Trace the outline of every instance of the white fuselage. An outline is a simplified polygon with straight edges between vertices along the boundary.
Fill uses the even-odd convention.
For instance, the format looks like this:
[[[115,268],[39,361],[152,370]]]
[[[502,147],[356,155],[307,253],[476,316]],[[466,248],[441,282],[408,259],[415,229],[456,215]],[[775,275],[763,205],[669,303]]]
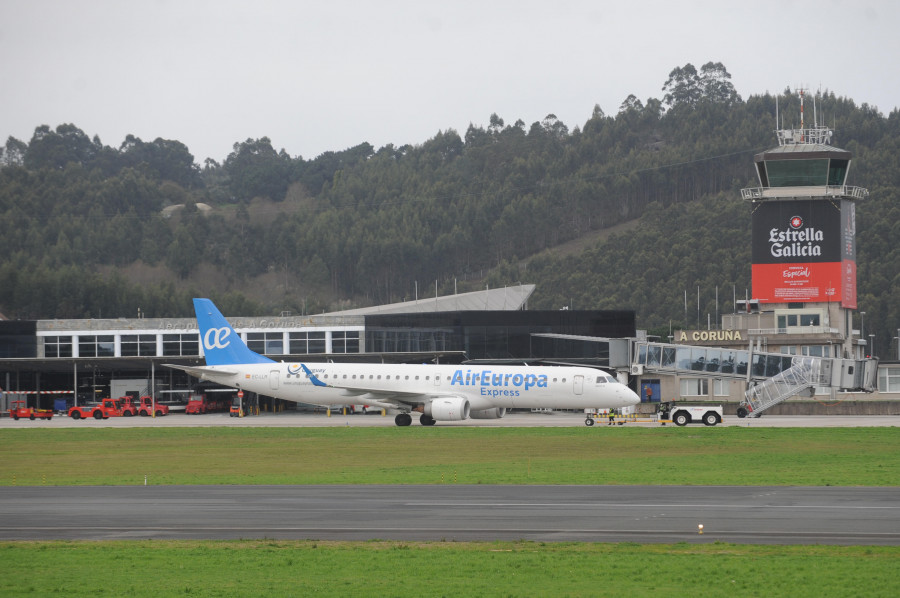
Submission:
[[[300,363],[273,362],[263,363],[204,367],[202,377],[221,384],[281,399],[323,406],[387,403],[414,406],[438,397],[462,397],[468,400],[473,411],[495,408],[535,408],[542,407],[560,409],[615,408],[638,404],[640,400],[636,393],[604,372],[583,367],[553,366],[446,365],[315,363],[305,364],[318,383],[306,373]]]

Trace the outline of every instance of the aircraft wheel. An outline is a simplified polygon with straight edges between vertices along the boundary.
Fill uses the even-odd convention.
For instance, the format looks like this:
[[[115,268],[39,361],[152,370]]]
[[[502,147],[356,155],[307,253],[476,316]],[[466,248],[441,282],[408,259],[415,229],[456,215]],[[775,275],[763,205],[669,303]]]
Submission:
[[[424,426],[433,426],[436,422],[436,420],[428,415],[422,414],[420,417],[420,424]]]
[[[586,418],[585,421],[585,425],[588,426],[593,426],[594,424],[595,423],[593,418]]]
[[[411,416],[407,413],[400,413],[395,418],[395,424],[398,426],[409,426],[412,420]]]

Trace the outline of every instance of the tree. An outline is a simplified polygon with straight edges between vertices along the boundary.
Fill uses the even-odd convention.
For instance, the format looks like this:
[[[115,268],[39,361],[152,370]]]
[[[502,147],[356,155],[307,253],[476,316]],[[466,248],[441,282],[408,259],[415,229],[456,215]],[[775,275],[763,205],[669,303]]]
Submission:
[[[635,111],[639,112],[643,111],[643,103],[634,94],[630,94],[623,102],[620,106],[619,110],[619,114],[631,111]]]
[[[229,185],[232,195],[239,200],[248,201],[258,196],[267,197],[274,201],[283,201],[290,182],[291,160],[283,150],[279,153],[274,150],[268,137],[263,137],[255,140],[248,138],[244,143],[234,143],[233,151],[226,159],[223,166],[230,178]]]
[[[662,102],[671,109],[677,106],[695,106],[702,101],[730,105],[742,100],[729,80],[731,76],[721,62],[708,62],[702,66],[699,74],[692,64],[688,63],[683,67],[677,67],[670,72],[669,76],[662,89],[666,93]]]
[[[683,67],[677,67],[670,72],[669,76],[662,89],[665,93],[662,103],[671,108],[681,105],[694,106],[702,96],[702,89],[699,75],[692,64],[688,63]]]
[[[700,76],[700,85],[703,98],[714,103],[721,103],[729,105],[742,101],[730,80],[731,76],[721,62],[708,62],[701,67]]]
[[[3,154],[3,164],[8,166],[15,165],[24,165],[24,157],[28,148],[27,144],[11,136],[7,140],[5,147],[5,151]]]
[[[97,137],[93,143],[83,131],[71,124],[61,124],[53,131],[46,125],[37,127],[24,157],[24,165],[31,170],[46,168],[61,169],[70,163],[87,164],[95,157],[101,146]]]
[[[194,162],[194,158],[185,145],[178,141],[168,140],[157,138],[151,143],[145,143],[141,139],[129,134],[120,147],[121,160],[122,164],[141,169],[156,177],[175,182],[186,188],[199,187],[202,183],[199,169]]]

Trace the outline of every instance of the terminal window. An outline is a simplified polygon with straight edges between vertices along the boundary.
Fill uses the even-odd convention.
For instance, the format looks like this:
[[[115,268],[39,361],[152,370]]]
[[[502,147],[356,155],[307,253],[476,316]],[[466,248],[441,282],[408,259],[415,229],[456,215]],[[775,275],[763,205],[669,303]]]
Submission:
[[[680,392],[682,396],[709,396],[709,380],[704,378],[680,378]]]
[[[48,358],[55,357],[73,357],[73,344],[71,336],[48,336],[44,338],[44,356]]]
[[[883,367],[878,369],[878,388],[879,392],[900,392],[900,367]]]
[[[283,333],[279,332],[258,332],[247,334],[247,345],[253,351],[259,353],[273,355],[280,355],[284,354],[284,344]]]
[[[163,337],[163,355],[168,356],[195,355],[199,355],[199,334],[165,334]]]
[[[821,313],[804,313],[790,313],[777,315],[777,328],[782,329],[794,327],[821,326]]]
[[[79,357],[110,357],[115,356],[115,343],[113,335],[98,335],[96,336],[81,336],[78,341],[79,353]]]
[[[359,331],[334,331],[332,334],[332,353],[359,353]]]
[[[156,356],[156,335],[121,335],[120,348],[121,356]]]
[[[289,333],[289,354],[296,355],[319,353],[326,353],[326,342],[325,331],[319,332],[295,332]]]

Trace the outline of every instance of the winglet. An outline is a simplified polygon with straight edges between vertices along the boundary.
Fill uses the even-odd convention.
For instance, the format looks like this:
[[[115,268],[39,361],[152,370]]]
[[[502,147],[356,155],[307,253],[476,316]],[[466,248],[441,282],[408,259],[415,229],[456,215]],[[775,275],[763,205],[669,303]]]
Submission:
[[[300,364],[307,376],[312,382],[314,386],[327,387],[328,385],[317,378],[310,370],[305,364]]]
[[[207,365],[220,365],[262,363],[269,363],[273,360],[251,351],[215,306],[211,300],[203,298],[194,298],[193,301],[202,344]]]

